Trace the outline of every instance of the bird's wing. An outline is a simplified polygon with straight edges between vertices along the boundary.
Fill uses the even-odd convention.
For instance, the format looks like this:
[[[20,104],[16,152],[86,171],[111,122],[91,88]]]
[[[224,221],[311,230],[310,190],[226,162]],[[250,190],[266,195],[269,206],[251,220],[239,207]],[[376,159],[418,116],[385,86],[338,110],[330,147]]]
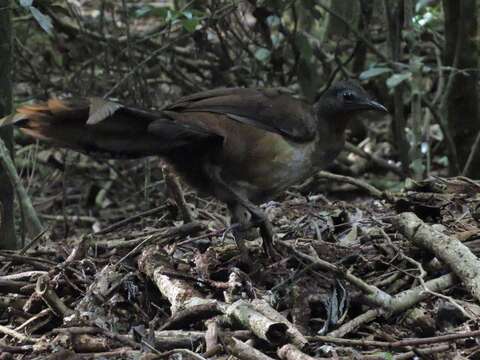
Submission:
[[[280,134],[295,142],[311,141],[315,136],[315,120],[309,107],[302,102],[292,97],[279,89],[264,89],[226,88],[202,92],[184,97],[164,109],[165,114],[171,114],[174,119],[181,120],[182,114],[186,114],[191,118],[192,113],[209,113],[226,115],[226,118],[251,126]]]
[[[227,129],[233,124],[222,124],[228,120],[280,134],[293,141],[300,142],[312,140],[315,136],[315,122],[310,110],[303,103],[276,89],[263,90],[232,88],[202,92],[182,98],[161,111],[144,110],[97,98],[60,100],[52,99],[45,103],[24,106],[18,109],[16,114],[0,120],[0,125],[16,125],[29,135],[34,137],[53,141],[63,146],[87,152],[95,152],[128,157],[166,154],[181,146],[207,144],[211,147],[221,143]]]

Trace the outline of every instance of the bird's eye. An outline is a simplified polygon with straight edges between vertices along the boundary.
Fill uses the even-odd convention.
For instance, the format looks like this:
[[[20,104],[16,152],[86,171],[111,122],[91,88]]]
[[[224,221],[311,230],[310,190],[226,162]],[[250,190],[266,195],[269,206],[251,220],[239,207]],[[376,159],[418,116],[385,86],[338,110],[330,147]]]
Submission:
[[[355,100],[354,99],[355,96],[354,96],[353,92],[348,91],[343,93],[343,99],[349,101]]]

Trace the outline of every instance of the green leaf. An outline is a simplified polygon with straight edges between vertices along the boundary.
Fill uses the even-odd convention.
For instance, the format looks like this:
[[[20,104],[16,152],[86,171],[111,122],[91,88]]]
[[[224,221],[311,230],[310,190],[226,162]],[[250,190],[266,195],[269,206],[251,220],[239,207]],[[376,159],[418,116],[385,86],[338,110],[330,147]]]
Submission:
[[[423,159],[416,159],[410,163],[409,167],[413,172],[414,174],[419,176],[420,178],[421,176],[425,170],[425,166],[422,160]]]
[[[20,4],[22,7],[26,7],[27,8],[31,6],[33,2],[33,0],[19,0]]]
[[[390,89],[394,88],[403,82],[411,79],[412,75],[410,72],[406,72],[404,73],[394,74],[387,79],[386,84]]]
[[[49,16],[45,15],[39,10],[36,8],[30,5],[29,9],[31,13],[42,29],[49,34],[53,33],[52,32],[53,27],[51,19]]]
[[[445,167],[448,167],[449,163],[449,159],[448,156],[442,156],[440,157],[434,159],[434,160],[436,163]]]
[[[276,48],[280,45],[284,38],[282,34],[281,33],[275,34],[277,33],[272,33],[271,36],[272,45]]]
[[[170,9],[167,7],[155,7],[148,5],[144,5],[135,9],[134,14],[134,16],[138,18],[145,17],[157,17],[163,19],[167,18],[167,14]]]
[[[271,27],[275,27],[279,25],[280,25],[281,21],[280,17],[279,17],[276,15],[269,15],[266,20],[268,25]]]
[[[384,353],[384,359],[387,360],[393,360],[393,354],[389,352],[385,352],[387,353]]]
[[[168,21],[173,22],[178,19],[181,15],[181,13],[177,11],[170,9],[167,10],[166,21]]]
[[[259,48],[255,53],[255,58],[259,61],[264,63],[268,61],[270,58],[271,54],[270,50],[269,50],[265,48]]]
[[[138,18],[147,16],[152,9],[150,6],[146,5],[144,5],[134,10],[133,15],[133,16]]]
[[[191,19],[187,19],[189,18],[181,20],[182,25],[188,32],[192,32],[195,31],[196,28],[199,23],[199,20],[195,18]]]
[[[392,71],[390,68],[384,67],[373,67],[361,73],[359,77],[360,80],[365,80],[376,77],[378,76]]]

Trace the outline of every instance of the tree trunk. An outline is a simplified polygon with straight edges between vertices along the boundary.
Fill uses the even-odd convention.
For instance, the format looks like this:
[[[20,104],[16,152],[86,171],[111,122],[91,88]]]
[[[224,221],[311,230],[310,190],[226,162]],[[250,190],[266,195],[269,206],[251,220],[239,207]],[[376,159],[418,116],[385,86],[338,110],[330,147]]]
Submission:
[[[13,50],[12,45],[11,0],[0,0],[0,65],[0,117],[10,113],[12,109],[12,54]],[[17,247],[14,225],[14,189],[4,169],[0,168],[0,248],[7,249],[13,249]],[[10,152],[13,154],[13,129],[11,127],[0,129],[0,137],[5,143]]]
[[[390,57],[393,62],[402,62],[402,30],[404,23],[404,0],[384,0],[384,8],[387,21],[388,32],[387,33],[387,41],[390,52]],[[394,112],[393,116],[392,129],[394,140],[402,165],[402,169],[405,174],[410,174],[410,162],[409,153],[410,149],[405,132],[407,123],[405,118],[403,101],[404,93],[404,84],[394,87]]]
[[[478,91],[477,87],[478,75],[477,71],[479,65],[477,43],[477,0],[443,0],[443,5],[445,16],[445,66],[450,66],[459,70],[464,69],[472,69],[459,72],[449,72],[445,94],[444,109],[449,129],[455,144],[460,170],[464,168],[472,149],[472,145],[480,130],[480,123],[478,101]],[[471,159],[469,169],[465,175],[480,179],[480,152],[477,148]],[[450,171],[453,175],[459,171],[451,166]]]
[[[329,6],[332,13],[338,15],[349,23],[353,28],[357,29],[361,13],[360,4],[359,0],[339,1],[331,0]],[[348,38],[350,31],[349,27],[340,19],[336,16],[331,14],[327,14],[327,21],[323,40],[336,40]]]

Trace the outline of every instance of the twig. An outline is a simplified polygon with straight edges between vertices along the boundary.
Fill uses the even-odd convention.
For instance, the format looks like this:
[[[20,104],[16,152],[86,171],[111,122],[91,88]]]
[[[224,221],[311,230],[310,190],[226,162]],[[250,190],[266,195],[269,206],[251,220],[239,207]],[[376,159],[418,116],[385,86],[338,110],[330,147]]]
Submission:
[[[134,67],[103,96],[105,98],[109,97],[122,85],[141,68],[158,55],[176,43],[180,42],[191,37],[191,33],[185,33],[175,38],[165,45],[156,50],[150,55],[143,60]],[[223,16],[236,7],[236,5],[230,4],[219,10],[210,17],[214,18],[218,16]]]
[[[233,337],[224,339],[226,348],[229,353],[233,355],[237,358],[241,360],[272,360],[274,359],[266,355],[260,351],[237,339]]]
[[[164,244],[170,242],[171,238],[175,236],[184,235],[194,233],[202,228],[201,224],[197,222],[190,222],[179,227],[175,227],[167,230],[167,231],[157,235],[155,234],[147,237],[138,243],[137,242],[135,248],[130,251],[117,262],[114,266],[117,266],[124,261],[129,257],[137,253],[143,247],[150,242],[157,241],[157,245]]]
[[[384,199],[391,202],[394,200],[391,194],[387,193],[388,192],[383,192],[371,185],[361,180],[357,179],[347,176],[342,175],[334,174],[330,172],[322,170],[317,173],[318,177],[336,181],[348,183],[358,187],[368,192],[372,196],[380,199]]]
[[[52,289],[51,290],[49,284],[50,280],[48,275],[43,275],[37,280],[36,287],[36,292],[52,310],[58,317],[64,318],[74,313],[73,311],[65,305],[65,304]]]
[[[387,306],[384,307],[384,309],[380,308],[369,310],[341,326],[341,327],[327,334],[334,337],[342,337],[355,330],[362,325],[372,321],[381,315],[386,318],[410,308],[419,302],[429,297],[430,293],[426,292],[424,286],[420,285],[421,286],[406,290],[394,296]],[[437,292],[452,286],[456,284],[456,277],[451,273],[450,273],[425,282],[425,286],[432,291]]]
[[[165,181],[167,187],[176,204],[178,209],[180,212],[185,223],[189,223],[193,221],[193,217],[191,212],[186,201],[178,179],[171,171],[169,166],[167,165],[162,168]]]
[[[399,231],[409,240],[416,245],[426,248],[432,252],[441,260],[448,264],[451,269],[460,279],[469,292],[478,300],[480,300],[480,260],[472,253],[470,249],[463,244],[457,239],[446,235],[432,228],[426,224],[413,213],[403,213],[394,218],[394,223]]]
[[[43,227],[28,195],[22,184],[21,180],[17,173],[9,152],[2,139],[0,139],[0,164],[5,170],[18,196],[21,205],[26,217],[29,230],[33,237],[43,232]]]
[[[472,145],[470,152],[464,167],[462,173],[463,176],[467,176],[470,171],[471,166],[475,157],[476,155],[477,157],[478,150],[480,143],[480,130],[477,134],[473,144]]]
[[[405,339],[392,342],[357,339],[344,339],[331,336],[315,336],[309,337],[309,341],[318,341],[348,346],[354,346],[377,347],[388,348],[392,349],[397,348],[403,348],[409,346],[416,346],[439,343],[444,342],[448,342],[460,339],[472,337],[473,338],[480,336],[480,330],[473,331],[465,332],[422,338]]]
[[[306,260],[320,269],[333,272],[351,283],[365,293],[366,293],[370,301],[380,306],[387,306],[393,298],[391,296],[375,286],[371,285],[354,275],[352,273],[341,268],[324,260],[315,258],[311,256],[298,251],[295,246],[291,245],[284,241],[277,241],[277,243],[285,247],[303,260]]]
[[[397,166],[389,161],[377,156],[373,154],[368,153],[356,146],[349,142],[345,142],[345,149],[372,162],[381,167],[385,169],[393,172],[404,179],[405,175],[402,170],[402,169]]]
[[[26,345],[12,346],[4,345],[0,344],[0,354],[8,353],[13,354],[11,353],[20,354],[31,352],[35,349],[33,345]]]
[[[330,332],[328,335],[335,338],[340,338],[354,331],[364,324],[368,323],[376,319],[382,312],[379,308],[369,310],[362,314],[354,318],[337,329]]]
[[[156,214],[166,209],[166,205],[161,205],[161,206],[139,213],[125,219],[124,219],[112,224],[96,233],[94,234],[97,235],[104,235],[118,229],[119,228],[131,223],[144,217],[151,216]]]
[[[358,38],[366,44],[368,48],[384,62],[395,68],[396,66],[390,59],[378,50],[373,43],[368,40],[367,38],[351,25],[351,23],[346,19],[345,19],[327,6],[318,1],[317,5],[322,8],[327,12],[338,19],[347,26],[350,31]]]
[[[61,334],[61,333],[76,334],[76,335],[83,334],[91,334],[93,335],[98,334],[102,334],[112,339],[120,342],[135,349],[139,348],[140,344],[134,341],[131,336],[127,335],[118,334],[108,330],[97,327],[90,326],[92,327],[84,326],[86,327],[79,327],[57,328],[52,330],[52,333]]]
[[[2,333],[9,336],[19,340],[25,343],[35,343],[39,340],[22,334],[5,326],[1,325],[0,326],[0,333]]]
[[[425,291],[433,295],[444,299],[448,301],[453,305],[459,309],[465,316],[469,317],[469,316],[465,309],[460,305],[451,297],[442,294],[431,290],[425,285],[425,277],[427,276],[427,272],[424,269],[422,264],[404,253],[403,250],[395,245],[394,244],[388,235],[384,230],[385,229],[379,228],[380,231],[389,244],[395,251],[398,254],[405,260],[419,269],[419,274],[417,277],[423,287],[424,287]]]

